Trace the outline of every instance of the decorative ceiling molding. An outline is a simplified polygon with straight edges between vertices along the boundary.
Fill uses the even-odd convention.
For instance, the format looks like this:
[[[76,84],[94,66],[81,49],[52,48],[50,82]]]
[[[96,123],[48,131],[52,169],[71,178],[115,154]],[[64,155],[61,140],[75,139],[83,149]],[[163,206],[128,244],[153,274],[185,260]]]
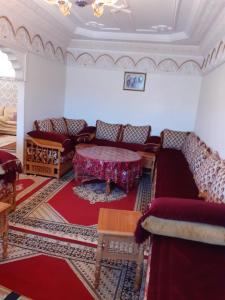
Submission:
[[[74,54],[68,51],[66,54],[67,58],[67,65],[77,65],[87,67],[93,67],[107,69],[119,69],[133,71],[140,71],[150,73],[162,72],[173,73],[187,74],[194,75],[202,75],[202,67],[199,62],[192,59],[188,59],[181,62],[177,62],[174,58],[166,58],[162,59],[157,62],[155,58],[149,57],[142,57],[138,59],[134,59],[133,57],[125,55],[120,56],[116,58],[108,54],[102,54],[95,56],[89,52],[85,52],[78,54]]]
[[[216,68],[225,63],[225,38],[221,39],[216,45],[206,56],[203,62],[203,64],[202,68],[203,72],[207,74]]]
[[[51,41],[45,42],[39,34],[36,34],[32,36],[28,30],[25,26],[21,26],[17,28],[15,28],[10,20],[5,16],[0,16],[0,44],[5,46],[12,47],[23,50],[27,51],[47,57],[49,59],[55,60],[64,64],[65,60],[64,52],[65,53],[61,47],[55,47]]]

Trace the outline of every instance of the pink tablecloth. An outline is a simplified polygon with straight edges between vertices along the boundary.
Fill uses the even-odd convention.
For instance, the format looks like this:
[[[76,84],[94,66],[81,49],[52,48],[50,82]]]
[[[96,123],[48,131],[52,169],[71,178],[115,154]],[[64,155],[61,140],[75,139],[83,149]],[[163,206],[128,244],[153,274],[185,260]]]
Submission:
[[[86,148],[77,150],[74,157],[73,162],[75,173],[77,178],[89,176],[102,180],[111,181],[115,183],[122,188],[127,192],[132,188],[137,181],[141,175],[141,159],[140,155],[135,152],[125,149],[111,147],[99,146],[94,146]]]

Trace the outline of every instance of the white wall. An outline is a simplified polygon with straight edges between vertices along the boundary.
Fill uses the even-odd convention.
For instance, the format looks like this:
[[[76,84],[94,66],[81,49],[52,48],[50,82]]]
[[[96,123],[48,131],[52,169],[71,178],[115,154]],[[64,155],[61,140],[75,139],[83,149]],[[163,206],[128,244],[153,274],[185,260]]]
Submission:
[[[196,121],[195,132],[213,149],[218,151],[223,158],[225,158],[225,64],[224,64],[207,75],[203,78],[201,90],[200,99]]]
[[[40,56],[28,53],[26,59],[26,77],[24,82],[18,82],[18,102],[17,143],[17,156],[23,161],[23,157],[24,137],[26,133],[32,129],[34,120],[38,119],[42,119],[50,117],[58,117],[63,116],[64,110],[65,86],[65,66],[55,61],[48,60]]]
[[[43,57],[29,53],[27,59],[27,63],[25,87],[25,96],[24,109],[25,107],[24,116],[25,120],[24,127],[25,132],[32,130],[34,120],[38,119],[42,119],[52,117],[59,117],[63,116],[64,108],[65,86],[65,66],[55,61],[48,60]]]
[[[90,125],[94,125],[96,120],[100,119],[107,122],[139,124],[150,124],[152,127],[152,134],[158,134],[165,128],[181,130],[193,130],[195,122],[201,83],[201,77],[195,76],[163,73],[161,74],[147,74],[146,88],[145,92],[123,91],[124,72],[116,70],[106,70],[83,67],[79,67],[67,66],[66,92],[65,109],[65,116],[73,118],[84,118]]]

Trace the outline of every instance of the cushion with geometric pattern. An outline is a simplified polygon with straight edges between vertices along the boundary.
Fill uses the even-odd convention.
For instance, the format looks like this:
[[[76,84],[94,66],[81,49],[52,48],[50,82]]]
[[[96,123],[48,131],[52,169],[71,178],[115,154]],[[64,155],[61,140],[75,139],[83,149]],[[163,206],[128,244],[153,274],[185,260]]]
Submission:
[[[71,119],[65,118],[66,123],[68,131],[68,134],[71,136],[75,136],[83,129],[87,126],[87,124],[85,120],[81,119]]]
[[[205,199],[209,202],[214,202],[222,204],[225,204],[225,166],[223,163],[223,166],[218,172],[215,177],[215,178],[210,186],[207,195],[207,199]]]
[[[97,120],[96,123],[96,138],[99,139],[111,141],[116,142],[118,141],[122,126],[121,124],[111,124],[103,122],[104,121]]]
[[[151,128],[150,126],[133,126],[128,124],[124,127],[123,132],[122,138],[122,142],[128,143],[139,144],[145,144],[149,136]]]
[[[189,163],[189,167],[193,174],[195,174],[197,170],[198,169],[199,169],[204,161],[209,155],[209,148],[204,144],[199,145],[193,153],[193,155],[191,161]]]
[[[60,133],[61,134],[66,134],[68,133],[66,123],[64,118],[52,118],[51,120],[53,127],[54,132]]]
[[[194,174],[194,179],[197,186],[201,194],[208,191],[218,172],[222,166],[222,161],[219,156],[218,153],[213,153],[207,157],[199,168],[197,168]]]
[[[36,120],[34,123],[36,127],[36,129],[42,131],[47,132],[51,132],[53,131],[53,127],[50,119],[46,119],[44,120]]]
[[[181,150],[183,144],[186,138],[188,133],[187,132],[170,130],[169,129],[165,129],[164,131],[163,129],[162,136],[163,141],[162,146],[163,148],[167,148]]]

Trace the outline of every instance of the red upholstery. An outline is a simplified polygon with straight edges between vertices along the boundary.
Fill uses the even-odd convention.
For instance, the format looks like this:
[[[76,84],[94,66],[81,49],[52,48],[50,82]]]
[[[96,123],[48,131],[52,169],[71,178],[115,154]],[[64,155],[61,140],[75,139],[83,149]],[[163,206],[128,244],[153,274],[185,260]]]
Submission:
[[[166,198],[156,198],[152,201],[150,209],[140,218],[135,234],[137,243],[141,243],[146,240],[150,236],[150,232],[146,231],[141,225],[144,220],[150,216],[159,217],[157,218],[166,219],[180,221],[184,221],[196,223],[200,223],[221,226],[225,227],[225,205],[221,205],[217,203],[213,203],[207,202],[203,200],[194,199],[176,198],[164,197]]]
[[[224,282],[225,274],[225,247],[209,245],[201,243],[166,237],[162,236],[154,235],[152,242],[151,271],[148,295],[147,299],[152,300],[225,300],[225,286]]]
[[[74,150],[74,141],[66,135],[64,135],[54,132],[45,132],[37,130],[33,131],[31,131],[27,133],[27,134],[33,138],[37,138],[52,141],[57,142],[61,144],[64,149],[63,155],[68,153],[73,150]]]
[[[148,214],[156,217],[168,219],[181,221],[185,221],[209,224],[213,225],[224,226],[225,228],[225,205],[221,205],[217,203],[212,203],[204,201],[205,200],[200,201],[196,199],[172,198],[159,198],[153,200],[151,207]]]
[[[153,143],[140,144],[136,144],[121,142],[114,142],[95,138],[90,142],[96,145],[103,146],[107,146],[123,148],[134,151],[155,152],[159,149],[160,145],[160,142],[159,144]]]
[[[0,165],[1,169],[0,180],[4,180],[5,183],[13,182],[16,178],[17,174],[22,172],[22,167],[21,163],[18,158],[14,155],[3,150],[0,150]]]
[[[180,150],[168,149],[161,149],[158,155],[157,160],[157,175],[155,196],[156,198],[161,197],[168,197],[191,198],[198,198],[198,190],[193,178],[193,176],[188,166],[188,164],[184,156]]]
[[[147,300],[225,300],[225,287],[224,283],[225,273],[225,247],[187,240],[156,235],[152,235],[152,248],[150,268],[150,282],[148,287],[147,296]],[[136,232],[136,241],[141,242],[151,234],[143,229],[140,225],[144,218],[150,214],[163,218],[211,224],[225,227],[225,206],[214,203],[207,203],[198,199],[198,191],[194,181],[193,176],[181,151],[169,149],[161,149],[158,155],[157,160],[156,198],[152,203],[149,212],[139,222]]]

